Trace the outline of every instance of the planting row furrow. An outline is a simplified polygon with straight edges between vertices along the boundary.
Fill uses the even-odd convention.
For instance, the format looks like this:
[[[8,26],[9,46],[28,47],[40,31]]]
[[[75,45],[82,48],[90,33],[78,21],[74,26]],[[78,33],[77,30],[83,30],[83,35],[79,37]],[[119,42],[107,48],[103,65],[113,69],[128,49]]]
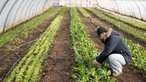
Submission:
[[[54,14],[60,10],[60,8],[54,8],[50,9],[46,12],[45,13],[34,18],[30,20],[29,21],[22,24],[18,26],[13,28],[14,29],[11,29],[6,32],[1,34],[0,37],[0,46],[3,46],[6,42],[10,42],[11,41],[15,38],[20,36],[23,32],[25,32],[29,31],[30,33],[30,30],[35,28],[37,25],[41,24],[46,17],[50,17],[54,15]]]
[[[118,28],[128,33],[129,34],[130,34],[136,38],[142,41],[142,42],[146,42],[146,38],[144,37],[146,37],[146,33],[144,33],[140,31],[135,29],[130,26],[127,25],[122,22],[118,21],[114,19],[112,19],[107,16],[106,16],[103,14],[94,9],[89,8],[87,9],[96,15],[96,16],[103,20],[104,20]]]
[[[110,71],[105,68],[106,64],[103,64],[97,68],[95,68],[92,64],[93,59],[95,59],[95,58],[99,52],[97,50],[95,47],[94,43],[93,43],[89,37],[84,25],[83,24],[80,19],[79,15],[76,10],[75,8],[71,8],[70,12],[71,16],[71,22],[70,29],[72,40],[73,48],[75,55],[75,59],[76,65],[73,69],[74,73],[75,72],[72,76],[77,82],[97,82],[99,81],[112,82],[115,80],[113,79],[112,79],[108,76],[112,73]]]
[[[63,9],[59,14],[54,20],[44,33],[39,37],[34,45],[30,48],[28,52],[22,59],[19,63],[13,70],[9,76],[5,81],[6,82],[36,82],[40,79],[41,75],[41,72],[42,64],[45,58],[47,57],[49,49],[51,48],[51,45],[58,29],[60,25],[64,15],[65,9],[64,7]]]

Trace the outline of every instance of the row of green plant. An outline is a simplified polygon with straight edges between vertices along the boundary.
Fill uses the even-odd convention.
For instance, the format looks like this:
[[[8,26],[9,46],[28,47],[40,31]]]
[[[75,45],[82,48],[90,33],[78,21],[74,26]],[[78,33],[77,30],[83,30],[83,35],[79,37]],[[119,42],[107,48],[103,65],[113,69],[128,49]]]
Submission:
[[[140,28],[146,30],[146,24],[136,21],[124,18],[121,17],[107,12],[105,12],[99,9],[96,9],[97,11],[102,13],[108,16],[116,19],[130,24],[138,28]]]
[[[42,63],[43,63],[45,58],[47,58],[49,49],[51,48],[51,44],[53,43],[54,38],[63,18],[66,8],[63,8],[61,12],[59,14],[54,20],[44,33],[39,37],[35,43],[29,50],[27,54],[23,57],[19,63],[13,70],[9,76],[5,81],[6,82],[37,82],[41,77],[42,67]]]
[[[124,40],[128,46],[130,50],[132,53],[132,60],[131,64],[139,68],[144,70],[145,74],[146,72],[146,65],[145,67],[146,63],[146,51],[142,50],[139,46],[138,44],[134,44],[131,40],[127,40],[125,37]]]
[[[146,72],[146,51],[142,50],[139,46],[138,44],[134,44],[131,40],[124,39],[124,40],[128,46],[130,50],[132,53],[132,60],[131,64],[139,68],[144,70],[145,74]]]
[[[74,72],[75,73],[71,76],[78,82],[99,82],[97,81],[104,82],[114,82],[115,80],[116,79],[112,79],[108,76],[112,73],[108,70],[107,71],[107,66],[108,65],[104,64],[101,65],[97,68],[92,65],[92,62],[99,53],[95,47],[94,43],[93,43],[89,37],[86,29],[85,28],[85,27],[81,21],[79,15],[76,10],[75,8],[71,8],[70,10],[71,18],[70,30],[72,39],[73,49],[75,54],[75,58],[76,66],[72,69]]]
[[[77,9],[81,12],[84,17],[88,17],[89,19],[90,16],[84,9],[80,7],[80,8]]]
[[[10,42],[11,41],[17,37],[18,37],[23,33],[25,32],[26,33],[30,32],[30,30],[36,28],[37,25],[41,24],[46,17],[50,17],[54,15],[54,13],[59,11],[61,9],[59,8],[53,8],[51,9],[50,9],[41,15],[38,16],[30,20],[29,21],[22,24],[18,26],[14,27],[12,28],[14,29],[11,29],[6,32],[1,34],[0,37],[0,47],[4,45],[6,42]],[[28,35],[27,33],[26,35]]]
[[[135,29],[130,26],[128,26],[128,25],[124,23],[111,18],[97,11],[96,9],[89,8],[87,9],[96,15],[96,16],[103,20],[108,21],[106,22],[110,23],[116,27],[130,34],[136,38],[137,38],[142,41],[145,42],[146,42],[146,38],[144,37],[146,37],[146,33],[140,31]]]

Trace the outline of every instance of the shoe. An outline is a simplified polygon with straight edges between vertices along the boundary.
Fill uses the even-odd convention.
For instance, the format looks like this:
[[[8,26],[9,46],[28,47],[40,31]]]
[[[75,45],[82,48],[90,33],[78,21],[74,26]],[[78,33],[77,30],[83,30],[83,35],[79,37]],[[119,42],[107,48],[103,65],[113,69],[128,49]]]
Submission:
[[[122,73],[122,72],[118,73],[112,73],[113,78],[114,77],[117,77],[123,74]]]

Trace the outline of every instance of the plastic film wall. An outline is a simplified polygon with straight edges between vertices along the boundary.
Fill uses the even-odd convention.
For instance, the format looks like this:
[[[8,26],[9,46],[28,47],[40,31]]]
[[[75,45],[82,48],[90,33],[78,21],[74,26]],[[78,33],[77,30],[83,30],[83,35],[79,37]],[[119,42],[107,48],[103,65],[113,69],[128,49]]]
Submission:
[[[146,0],[97,0],[98,4],[98,6],[106,9],[109,10],[120,13],[126,15],[135,17],[139,19],[146,20],[146,7],[145,3],[146,5]]]
[[[3,32],[23,22],[33,17],[42,13],[50,8],[53,4],[53,0],[0,0],[0,32]]]
[[[97,5],[97,1],[95,0],[54,0],[54,2],[53,6],[62,6],[75,7],[96,7]]]

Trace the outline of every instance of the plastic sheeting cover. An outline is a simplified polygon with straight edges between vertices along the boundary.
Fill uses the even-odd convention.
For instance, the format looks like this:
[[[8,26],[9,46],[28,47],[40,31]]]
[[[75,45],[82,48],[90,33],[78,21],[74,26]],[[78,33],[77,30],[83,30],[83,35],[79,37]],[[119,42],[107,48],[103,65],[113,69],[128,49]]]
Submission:
[[[111,11],[120,13],[126,15],[135,17],[139,19],[146,20],[146,14],[145,16],[146,10],[146,5],[143,4],[146,4],[146,0],[97,0],[98,4],[98,6]]]
[[[33,17],[37,15],[42,13],[48,9],[53,5],[53,0],[0,0],[0,32],[6,31],[7,30],[27,20],[28,20]]]

